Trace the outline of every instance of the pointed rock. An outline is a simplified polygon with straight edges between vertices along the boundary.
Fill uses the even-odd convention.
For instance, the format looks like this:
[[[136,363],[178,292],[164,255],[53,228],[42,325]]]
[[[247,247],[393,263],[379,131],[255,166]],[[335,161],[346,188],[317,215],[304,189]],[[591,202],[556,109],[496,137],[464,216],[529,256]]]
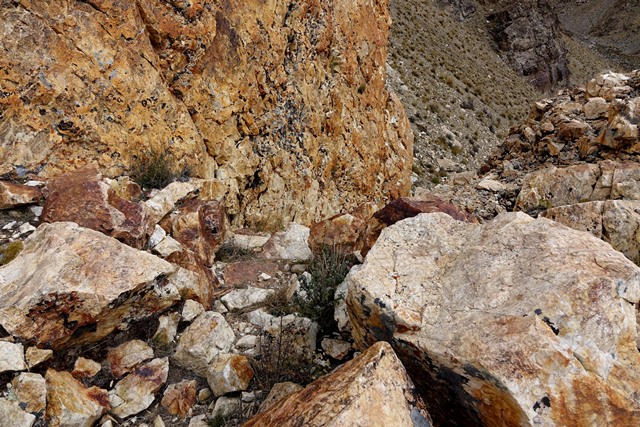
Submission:
[[[299,426],[315,427],[324,426],[386,426],[409,427],[431,425],[429,415],[424,411],[422,403],[415,393],[413,383],[388,343],[380,341],[358,357],[346,363],[330,374],[315,381],[302,390],[292,394],[276,403],[272,407],[250,419],[244,426],[276,427]]]

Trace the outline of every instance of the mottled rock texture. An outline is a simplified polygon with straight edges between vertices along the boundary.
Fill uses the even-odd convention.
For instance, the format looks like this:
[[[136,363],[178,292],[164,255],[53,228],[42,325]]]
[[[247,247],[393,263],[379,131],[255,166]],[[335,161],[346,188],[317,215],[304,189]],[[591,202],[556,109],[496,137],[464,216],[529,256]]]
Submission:
[[[136,250],[100,233],[69,222],[58,222],[51,224],[43,224],[25,241],[23,251],[10,263],[0,268],[0,323],[7,331],[23,340],[54,349],[98,341],[116,329],[126,327],[127,322],[143,319],[171,306],[180,300],[179,290],[197,281],[193,274],[148,253]]]
[[[407,427],[422,426],[427,427],[431,425],[429,417],[423,408],[423,404],[414,392],[414,387],[404,368],[388,343],[380,342],[355,359],[346,363],[331,374],[317,380],[302,390],[290,395],[250,420],[245,426],[307,426],[311,427],[328,426],[379,427],[388,426]]]
[[[586,233],[576,231],[544,218],[534,219],[522,213],[502,214],[489,223],[478,225],[457,221],[441,213],[432,213],[404,220],[384,230],[359,270],[348,276],[348,304],[355,339],[361,345],[370,345],[377,340],[389,340],[419,388],[436,425],[461,426],[559,426],[634,425],[640,415],[640,402],[637,391],[640,384],[640,353],[637,348],[637,309],[640,298],[640,269],[607,244]]]
[[[568,84],[569,72],[566,51],[559,26],[559,21],[551,4],[546,0],[505,1],[497,0],[483,0],[478,2],[495,8],[493,12],[487,16],[491,26],[491,32],[499,50],[516,72],[528,78],[532,84],[542,91],[549,91],[556,87]]]
[[[97,0],[88,3],[69,0],[4,2],[0,8],[1,43],[0,108],[0,174],[32,170],[47,178],[96,160],[105,176],[115,176],[130,170],[145,153],[165,152],[177,173],[188,167],[192,175],[217,180],[210,190],[220,198],[226,195],[226,206],[236,223],[261,224],[276,220],[308,223],[373,198],[383,201],[408,193],[413,137],[403,109],[397,98],[385,89],[386,46],[390,22],[387,0],[323,2],[315,0],[200,0],[188,2]]]

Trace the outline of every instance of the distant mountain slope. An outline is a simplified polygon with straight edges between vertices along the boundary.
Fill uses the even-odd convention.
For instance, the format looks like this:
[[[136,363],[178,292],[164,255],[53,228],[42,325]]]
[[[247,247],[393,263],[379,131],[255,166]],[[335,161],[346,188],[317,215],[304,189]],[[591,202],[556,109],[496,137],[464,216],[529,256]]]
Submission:
[[[557,13],[564,31],[577,38],[592,45],[602,55],[630,70],[640,68],[640,2],[636,0],[554,0]]]
[[[532,101],[555,93],[555,89],[546,94],[529,85],[537,74],[529,74],[526,78],[517,74],[512,67],[535,61],[535,58],[519,56],[501,48],[495,36],[496,27],[495,16],[514,7],[522,9],[522,3],[509,0],[392,0],[390,4],[393,21],[390,38],[388,63],[393,69],[389,70],[389,84],[400,95],[411,121],[415,136],[414,169],[417,186],[429,187],[442,182],[449,182],[454,173],[476,170],[486,159],[512,126],[526,117]],[[548,37],[559,38],[553,41],[568,62],[569,80],[563,78],[557,86],[583,84],[603,70],[617,68],[612,61],[605,59],[584,40],[570,37],[557,30],[547,32]],[[541,43],[535,25],[527,28],[526,23],[510,28],[510,38],[515,32],[518,39],[506,44],[514,49],[529,48]],[[549,14],[550,6],[560,9],[559,1],[548,0],[541,3],[542,12],[530,14],[541,22],[537,25],[553,25],[560,28],[564,25]],[[513,18],[520,19],[517,14],[503,15],[501,26],[506,28]]]

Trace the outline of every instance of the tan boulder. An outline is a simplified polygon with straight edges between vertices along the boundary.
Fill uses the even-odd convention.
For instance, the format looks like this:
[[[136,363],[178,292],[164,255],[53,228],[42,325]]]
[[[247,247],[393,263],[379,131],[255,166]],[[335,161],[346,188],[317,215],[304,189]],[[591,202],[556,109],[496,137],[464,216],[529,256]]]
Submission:
[[[37,413],[46,409],[46,396],[47,392],[46,381],[40,374],[32,373],[22,373],[14,378],[11,383],[15,394],[19,402],[23,403],[25,411],[32,413]]]
[[[47,391],[47,401],[46,418],[50,426],[92,426],[104,413],[110,409],[108,395],[105,390],[95,387],[87,388],[67,372],[59,372],[49,368],[45,376]]]
[[[193,406],[196,402],[196,380],[186,381],[186,380],[179,383],[169,385],[165,391],[161,401],[161,405],[166,408],[169,413],[173,415],[177,415],[182,418],[186,417]]]
[[[219,354],[229,352],[235,340],[235,334],[223,316],[215,312],[209,311],[203,313],[195,319],[193,323],[183,332],[179,339],[178,344],[172,358],[172,362],[179,366],[192,371],[201,376],[206,376],[207,369],[212,360]]]
[[[164,153],[174,173],[188,169],[191,175],[212,180],[209,191],[215,200],[225,198],[226,207],[237,225],[284,224],[294,221],[307,224],[374,198],[388,200],[409,193],[413,137],[401,102],[386,89],[386,60],[390,18],[387,0],[344,1],[334,4],[304,0],[295,7],[282,0],[267,0],[263,3],[234,0],[230,3],[176,2],[175,6],[156,0],[137,3],[108,0],[92,4],[67,0],[31,1],[19,8],[5,8],[0,16],[0,26],[6,29],[0,59],[6,72],[1,75],[3,118],[0,122],[0,176],[20,166],[50,178],[94,161],[108,178],[128,173],[151,153]]]
[[[133,247],[140,249],[146,244],[148,231],[146,227],[144,211],[139,205],[122,198],[106,183],[102,181],[102,177],[97,168],[93,166],[72,172],[50,181],[47,186],[48,195],[45,202],[42,215],[42,222],[49,222],[72,221],[83,227],[98,231],[111,236]]]
[[[0,209],[8,209],[24,205],[38,203],[42,197],[42,191],[37,187],[18,184],[5,181],[0,181]]]
[[[25,242],[24,250],[10,263],[0,268],[0,293],[5,296],[0,302],[0,324],[13,335],[40,345],[57,349],[68,346],[98,341],[119,327],[125,327],[128,322],[143,319],[180,301],[179,291],[196,280],[190,273],[148,253],[136,250],[100,233],[67,221],[41,225]]]
[[[107,360],[112,374],[117,377],[121,377],[132,370],[143,362],[153,358],[154,354],[153,349],[143,341],[136,339],[125,342],[117,347],[110,350],[107,355]]]
[[[609,109],[609,105],[605,99],[599,97],[595,97],[589,99],[582,107],[584,113],[586,118],[591,120],[606,117]]]
[[[281,427],[302,425],[312,427],[323,426],[384,427],[388,426],[407,427],[431,425],[431,421],[415,391],[411,380],[389,344],[380,341],[358,357],[346,363],[332,373],[315,381],[302,390],[289,395],[248,421],[244,427],[258,426],[262,427],[277,426]]]
[[[637,264],[640,262],[640,201],[630,200],[609,200],[603,201],[589,202],[552,208],[542,212],[541,216],[548,218],[580,231],[587,231],[596,237],[607,241],[615,249],[621,252],[629,259]]]
[[[212,360],[207,369],[207,382],[214,396],[218,397],[228,393],[239,391],[246,390],[250,382],[254,375],[254,372],[249,361],[246,356],[235,354],[220,354]]]
[[[53,350],[47,349],[39,349],[36,347],[28,347],[25,353],[27,363],[30,369],[50,359],[53,355]]]
[[[146,409],[152,404],[155,399],[155,394],[165,383],[167,379],[169,370],[169,362],[167,358],[155,359],[137,368],[116,384],[113,390],[110,394],[110,400],[112,408],[112,412],[120,418],[124,418],[138,413]]]
[[[362,347],[381,339],[390,341],[416,383],[437,425],[489,425],[494,426],[537,425],[556,426],[633,425],[640,415],[640,400],[637,393],[640,382],[640,353],[637,349],[637,305],[640,300],[640,269],[605,242],[544,218],[534,219],[522,213],[503,214],[482,225],[467,224],[437,213],[417,216],[385,229],[359,271],[349,277],[347,302],[350,312],[354,338]]]
[[[13,343],[4,341],[0,341],[0,373],[6,372],[27,370],[27,366],[25,362],[24,346],[20,343]]]

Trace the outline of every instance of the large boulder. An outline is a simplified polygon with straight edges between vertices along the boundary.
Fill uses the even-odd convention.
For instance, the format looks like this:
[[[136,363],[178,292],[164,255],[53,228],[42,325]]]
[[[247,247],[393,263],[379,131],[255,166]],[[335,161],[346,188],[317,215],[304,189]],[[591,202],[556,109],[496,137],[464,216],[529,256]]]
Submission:
[[[387,200],[409,193],[413,137],[401,102],[385,88],[387,45],[390,23],[388,0],[321,2],[314,0],[231,0],[227,2],[168,2],[157,0],[140,2],[55,0],[5,4],[0,11],[0,27],[5,29],[0,54],[3,72],[0,77],[2,117],[0,121],[0,174],[33,172],[50,178],[95,160],[106,177],[113,177],[131,171],[152,153],[163,153],[175,173],[188,169],[191,175],[212,180],[211,199],[224,200],[236,224],[309,223],[374,198]]]
[[[133,247],[140,249],[146,244],[148,232],[144,210],[138,204],[125,199],[117,195],[116,191],[103,181],[100,173],[94,165],[56,178],[47,184],[48,195],[43,208],[42,221],[49,222],[72,221],[80,225],[109,235]]]
[[[347,301],[355,340],[363,347],[379,340],[390,341],[420,390],[436,425],[486,426],[542,425],[553,426],[634,425],[640,417],[640,359],[636,317],[640,293],[640,269],[605,242],[544,218],[534,219],[522,213],[503,213],[487,224],[477,225],[457,221],[444,214],[420,214],[384,230],[360,269],[349,277]]]
[[[379,426],[412,427],[419,426],[428,427],[432,424],[429,416],[424,410],[422,402],[415,394],[413,383],[388,343],[380,342],[355,359],[346,363],[331,374],[318,379],[304,389],[289,395],[247,422],[244,427],[258,426],[262,427],[277,426],[306,426],[311,427],[328,426],[345,426],[360,427]]]
[[[194,274],[148,253],[136,250],[100,233],[69,222],[59,222],[51,224],[42,224],[24,243],[24,249],[14,260],[0,269],[0,324],[10,333],[28,342],[51,348],[59,348],[98,341],[119,327],[126,327],[127,323],[148,317],[171,306],[180,300],[179,290],[193,285],[197,280]]]

